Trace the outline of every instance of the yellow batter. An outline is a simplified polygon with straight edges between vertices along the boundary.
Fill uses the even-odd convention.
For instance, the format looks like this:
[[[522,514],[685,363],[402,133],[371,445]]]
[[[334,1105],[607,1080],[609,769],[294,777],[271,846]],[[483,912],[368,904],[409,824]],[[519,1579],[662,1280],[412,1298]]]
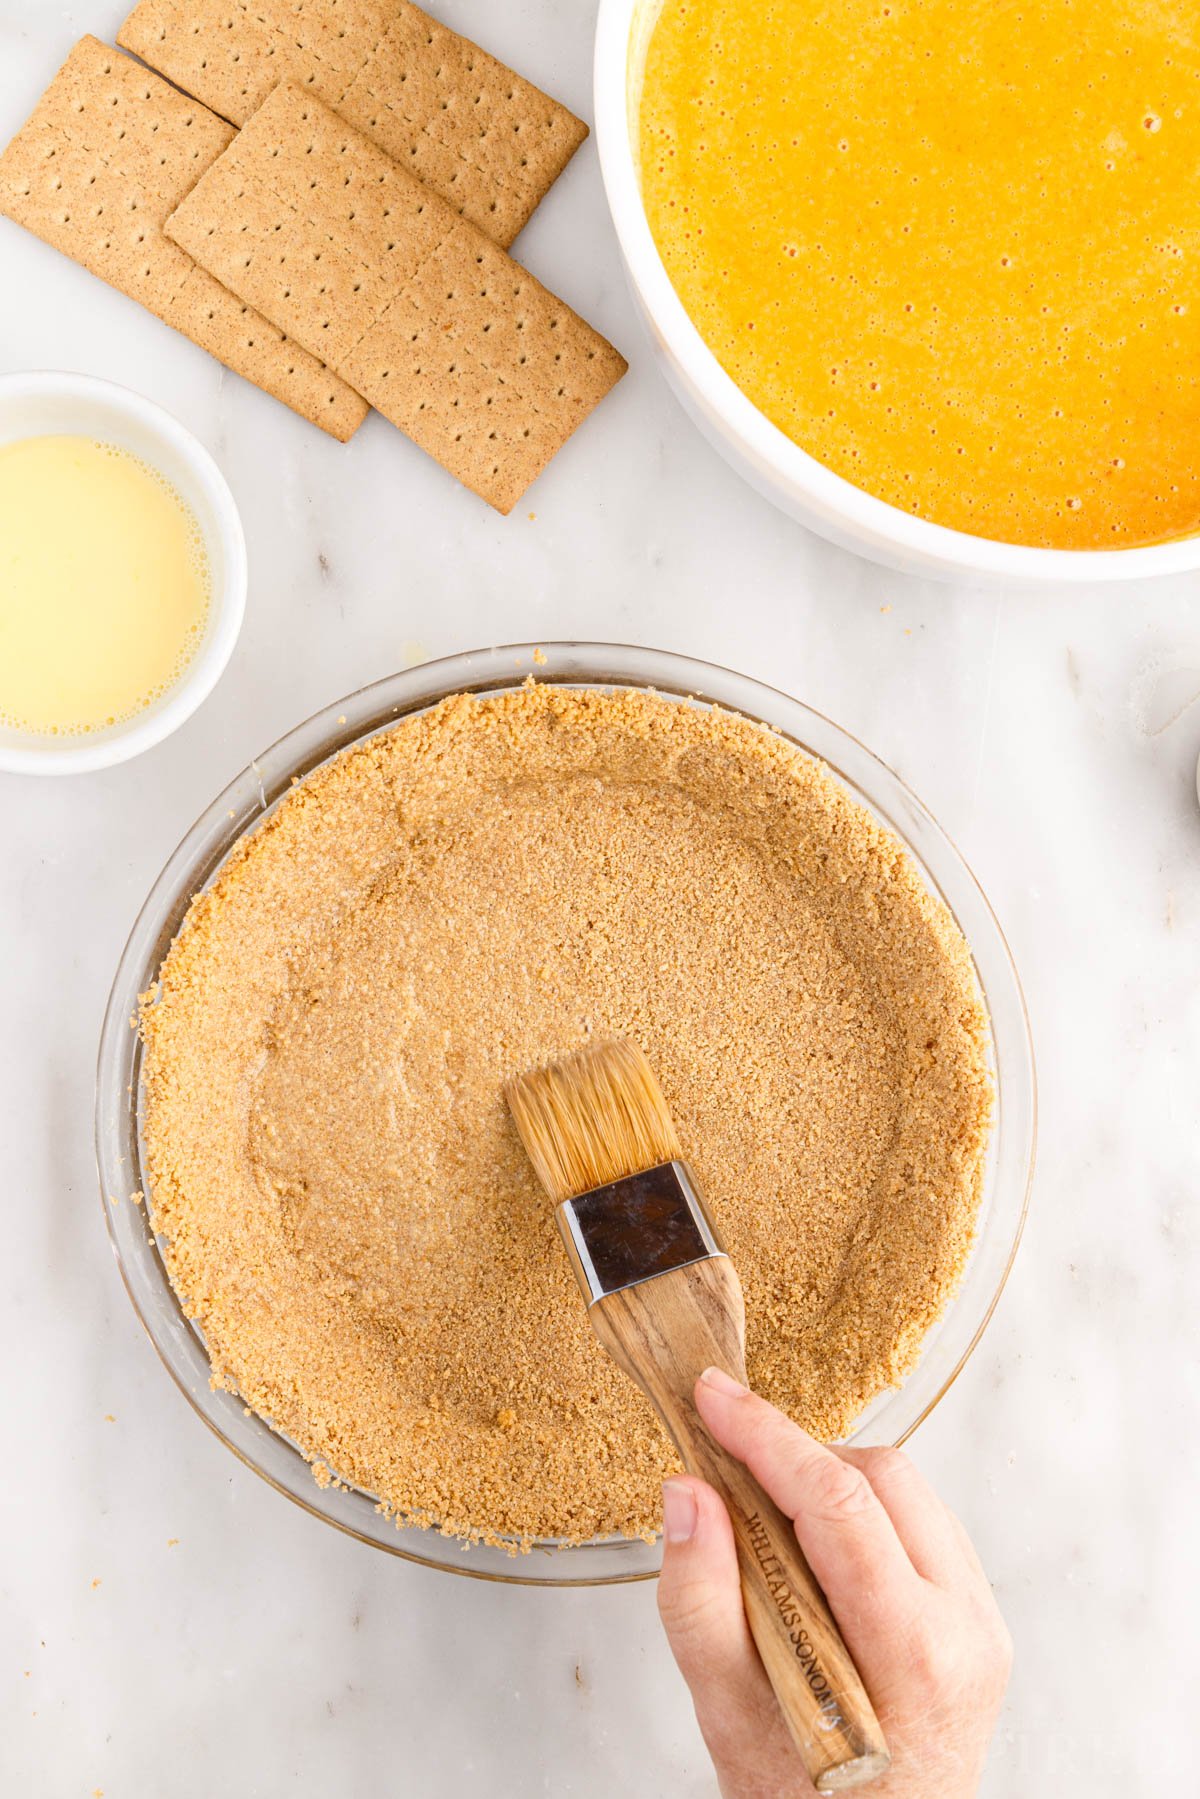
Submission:
[[[667,0],[650,43],[641,113],[642,180],[650,226],[684,305],[721,363],[756,405],[803,448],[863,489],[920,516],[979,535],[1043,547],[1108,548],[1161,541],[1200,528],[1200,292],[1200,48],[1195,11],[1180,0],[1024,0],[1019,6],[946,0]]]

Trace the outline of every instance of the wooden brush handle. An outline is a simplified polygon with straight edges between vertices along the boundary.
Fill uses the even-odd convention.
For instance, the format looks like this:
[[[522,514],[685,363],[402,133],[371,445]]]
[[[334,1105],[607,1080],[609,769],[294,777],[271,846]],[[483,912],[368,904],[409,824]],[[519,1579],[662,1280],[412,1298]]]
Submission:
[[[712,1485],[727,1506],[736,1539],[744,1604],[757,1649],[809,1777],[820,1792],[834,1792],[863,1784],[886,1771],[890,1757],[872,1705],[823,1595],[801,1551],[792,1522],[774,1504],[744,1466],[713,1441],[702,1424],[692,1399],[696,1379],[707,1366],[717,1366],[744,1383],[744,1305],[736,1269],[723,1255],[663,1274],[598,1299],[589,1309],[593,1327],[613,1358],[652,1400],[687,1469]]]

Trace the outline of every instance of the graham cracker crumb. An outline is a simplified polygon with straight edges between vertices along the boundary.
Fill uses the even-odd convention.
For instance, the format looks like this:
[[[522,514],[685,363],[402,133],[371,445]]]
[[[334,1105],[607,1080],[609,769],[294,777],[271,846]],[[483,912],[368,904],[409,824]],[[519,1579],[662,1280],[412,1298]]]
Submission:
[[[155,1217],[177,1293],[204,1331],[215,1378],[300,1445],[321,1485],[337,1478],[372,1494],[383,1516],[515,1545],[607,1535],[654,1536],[663,1478],[678,1466],[649,1405],[600,1348],[501,1094],[505,1078],[605,1035],[631,1035],[647,1052],[747,1291],[749,1372],[757,1388],[824,1439],[842,1436],[875,1394],[905,1376],[961,1276],[979,1203],[990,1103],[986,1019],[965,941],[902,847],[817,763],[768,730],[731,715],[641,692],[604,693],[526,684],[497,698],[454,697],[351,750],[308,777],[234,851],[213,888],[195,900],[144,1009],[147,1155]]]

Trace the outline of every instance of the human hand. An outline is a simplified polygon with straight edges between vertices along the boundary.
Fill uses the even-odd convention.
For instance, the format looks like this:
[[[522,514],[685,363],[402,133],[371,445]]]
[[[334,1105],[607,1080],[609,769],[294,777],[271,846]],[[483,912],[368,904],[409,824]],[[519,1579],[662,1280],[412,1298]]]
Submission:
[[[863,1793],[876,1799],[970,1799],[976,1792],[1011,1666],[1011,1640],[967,1532],[900,1450],[825,1449],[778,1410],[711,1368],[696,1383],[695,1402],[710,1436],[745,1464],[790,1519],[871,1698],[892,1754],[892,1767]],[[813,1792],[762,1668],[743,1609],[733,1533],[722,1501],[704,1481],[687,1476],[670,1479],[664,1486],[664,1553],[658,1606],[673,1654],[687,1683],[724,1799],[811,1799]]]

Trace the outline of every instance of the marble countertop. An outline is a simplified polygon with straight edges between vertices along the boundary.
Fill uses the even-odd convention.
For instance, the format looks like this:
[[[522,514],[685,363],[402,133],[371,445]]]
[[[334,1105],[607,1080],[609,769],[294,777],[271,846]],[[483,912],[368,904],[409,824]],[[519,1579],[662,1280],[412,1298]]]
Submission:
[[[1066,593],[976,594],[891,575],[811,538],[744,487],[689,426],[657,375],[626,295],[591,144],[582,151],[522,237],[521,257],[629,354],[632,371],[509,520],[488,512],[374,415],[348,448],[335,445],[17,228],[0,221],[0,369],[69,366],[151,393],[212,448],[243,511],[252,566],[248,618],[234,661],[213,696],[174,738],[135,762],[89,778],[0,781],[0,1129],[8,1168],[0,1324],[4,1433],[14,1461],[0,1493],[0,1768],[5,1792],[47,1799],[193,1799],[306,1796],[696,1799],[716,1791],[688,1703],[658,1630],[652,1585],[590,1591],[517,1589],[457,1580],[385,1557],[331,1531],[277,1496],[201,1428],[158,1363],[124,1296],[103,1227],[91,1149],[94,1058],[101,1013],[123,938],[150,883],[186,826],[253,753],[327,701],[403,664],[484,643],[572,636],[659,644],[737,667],[796,693],[865,740],[912,784],[960,845],[994,903],[1025,980],[1040,1061],[1040,1161],[1025,1243],[982,1347],[910,1448],[973,1533],[1016,1637],[1017,1664],[984,1792],[1085,1798],[1191,1787],[1197,1648],[1200,1233],[1196,1149],[1200,1060],[1200,615],[1196,579]],[[588,115],[591,9],[586,0],[439,0],[438,11]],[[124,9],[112,0],[0,0],[0,141],[18,125],[72,41],[86,30],[111,40]]]

